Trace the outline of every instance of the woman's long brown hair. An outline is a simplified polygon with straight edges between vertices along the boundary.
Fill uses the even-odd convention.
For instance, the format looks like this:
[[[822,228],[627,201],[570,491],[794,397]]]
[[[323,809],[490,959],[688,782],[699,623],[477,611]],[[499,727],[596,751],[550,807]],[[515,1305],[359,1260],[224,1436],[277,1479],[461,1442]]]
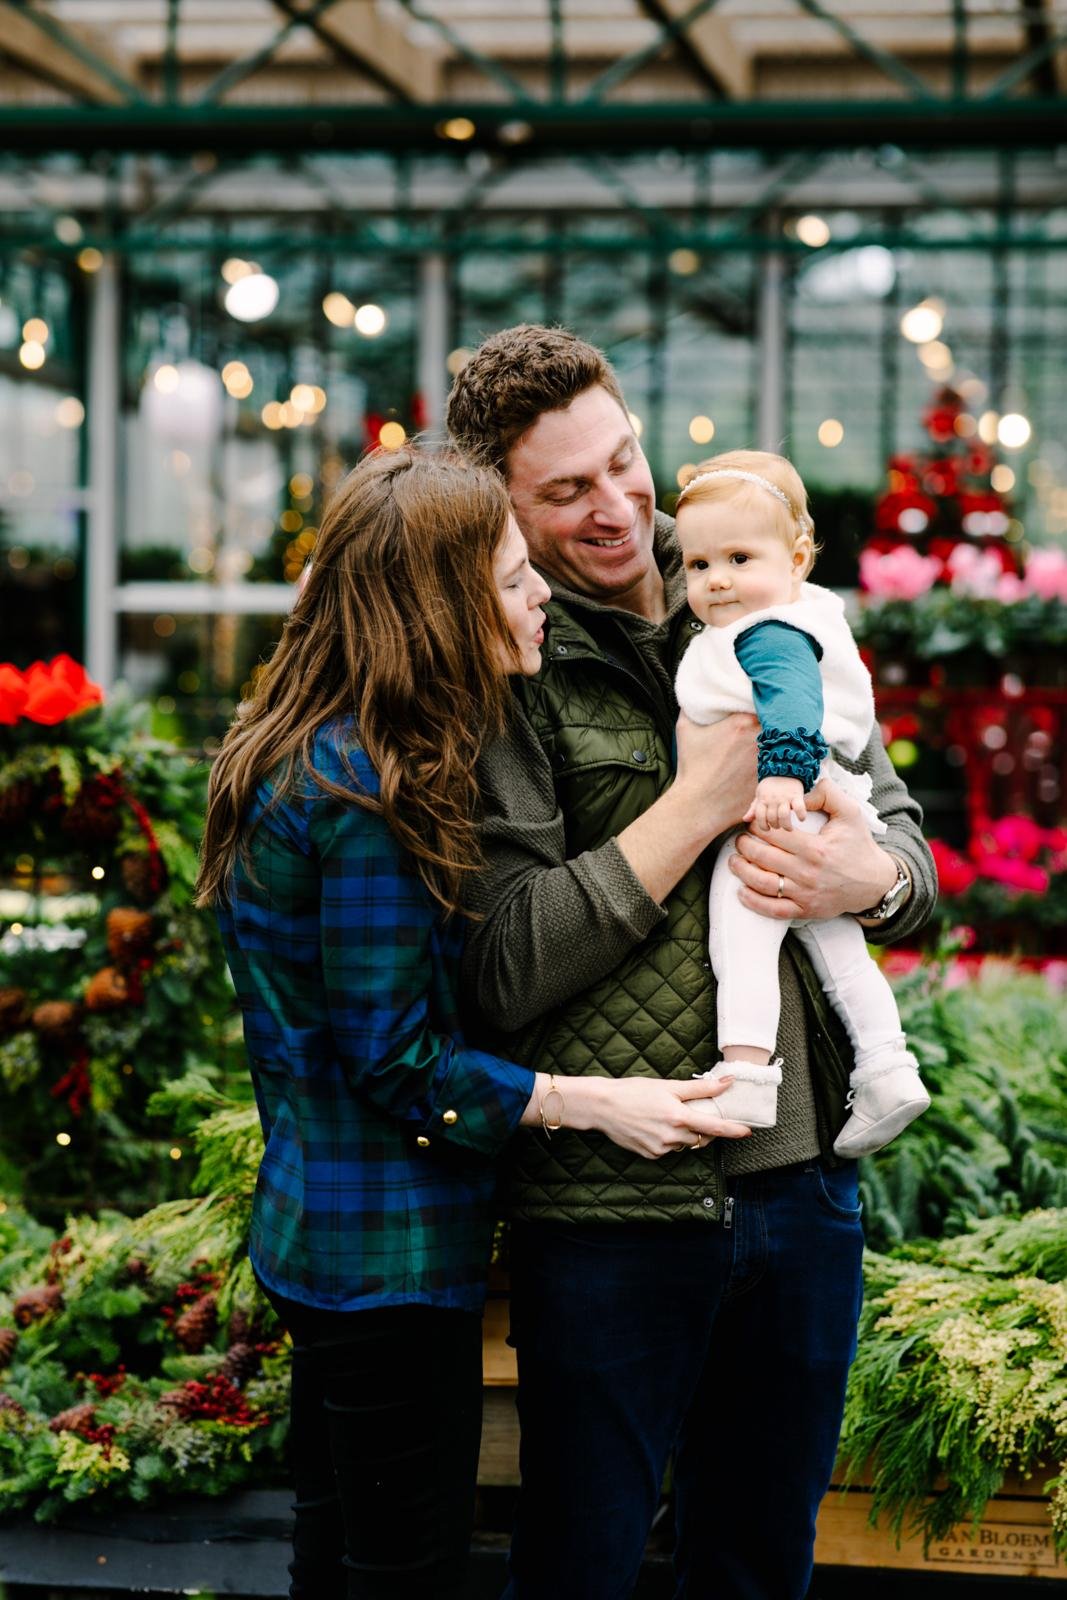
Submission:
[[[494,584],[492,559],[506,533],[508,498],[499,476],[448,453],[431,454],[412,447],[369,455],[348,476],[325,511],[309,576],[268,665],[260,671],[252,699],[241,706],[213,766],[196,899],[203,906],[225,898],[238,855],[248,863],[247,811],[258,783],[274,773],[273,806],[292,791],[299,764],[327,794],[382,815],[435,900],[448,914],[460,909],[462,880],[479,862],[476,762],[485,738],[502,729],[509,695],[500,649],[513,650]],[[321,725],[343,715],[354,715],[357,737],[379,776],[380,796],[342,786],[312,768],[312,742]]]

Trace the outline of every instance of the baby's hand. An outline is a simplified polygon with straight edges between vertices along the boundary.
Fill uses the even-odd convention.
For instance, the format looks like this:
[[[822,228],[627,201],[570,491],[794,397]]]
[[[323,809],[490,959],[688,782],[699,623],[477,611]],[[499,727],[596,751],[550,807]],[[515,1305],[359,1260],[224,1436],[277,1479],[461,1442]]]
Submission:
[[[754,822],[758,830],[765,831],[775,828],[792,829],[794,816],[802,822],[806,816],[803,785],[799,779],[781,776],[771,776],[758,781],[755,798],[745,814],[743,821]]]

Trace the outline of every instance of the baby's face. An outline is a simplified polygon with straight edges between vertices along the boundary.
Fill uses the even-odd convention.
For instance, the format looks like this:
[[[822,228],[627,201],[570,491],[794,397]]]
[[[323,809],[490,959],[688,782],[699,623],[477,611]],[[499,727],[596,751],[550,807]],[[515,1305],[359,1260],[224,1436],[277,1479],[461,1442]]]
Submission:
[[[807,556],[804,544],[789,549],[773,507],[741,510],[729,502],[681,503],[676,520],[676,532],[682,549],[689,607],[700,620],[713,627],[727,626],[745,615],[774,606],[789,604],[798,597]]]

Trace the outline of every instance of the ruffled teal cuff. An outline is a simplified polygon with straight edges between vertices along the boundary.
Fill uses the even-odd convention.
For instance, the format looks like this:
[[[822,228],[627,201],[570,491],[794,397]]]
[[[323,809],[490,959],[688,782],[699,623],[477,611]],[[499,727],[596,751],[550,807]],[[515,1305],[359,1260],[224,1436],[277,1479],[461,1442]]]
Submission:
[[[817,781],[821,764],[828,753],[828,745],[820,732],[800,728],[789,730],[764,729],[759,735],[757,741],[759,779],[772,776],[796,777],[803,785],[806,793]]]

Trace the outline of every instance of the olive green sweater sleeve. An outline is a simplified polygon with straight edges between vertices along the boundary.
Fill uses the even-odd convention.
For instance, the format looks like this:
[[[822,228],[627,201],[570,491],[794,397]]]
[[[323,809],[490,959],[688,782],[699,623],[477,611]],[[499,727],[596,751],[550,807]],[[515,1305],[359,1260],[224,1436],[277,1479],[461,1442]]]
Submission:
[[[510,729],[482,755],[478,773],[485,811],[483,838],[485,865],[466,894],[468,905],[479,917],[469,928],[463,966],[466,1001],[484,1025],[510,1033],[579,993],[614,969],[666,914],[644,889],[614,841],[567,859],[565,823],[557,803],[551,770],[541,744],[517,706]]]
[[[835,760],[851,771],[870,774],[872,781],[871,803],[887,826],[887,833],[877,841],[886,850],[904,861],[912,878],[912,894],[905,906],[882,926],[864,928],[865,937],[872,944],[890,944],[909,938],[921,929],[928,920],[936,902],[938,886],[934,861],[921,831],[922,811],[896,773],[884,749],[877,723],[866,748],[857,760],[851,762],[834,751]]]

